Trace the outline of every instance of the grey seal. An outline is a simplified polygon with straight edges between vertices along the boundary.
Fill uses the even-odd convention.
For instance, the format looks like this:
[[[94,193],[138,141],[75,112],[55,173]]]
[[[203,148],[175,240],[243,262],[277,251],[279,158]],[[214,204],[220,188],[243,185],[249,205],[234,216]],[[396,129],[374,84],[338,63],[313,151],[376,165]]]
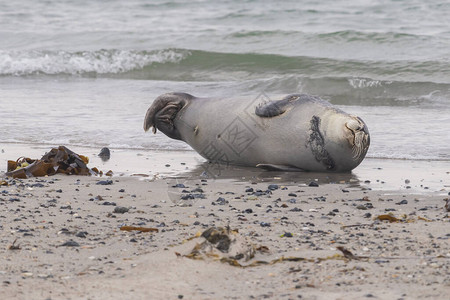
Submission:
[[[292,94],[275,101],[262,101],[258,99],[198,98],[186,93],[168,93],[157,97],[147,111],[144,122],[144,130],[146,131],[153,127],[154,134],[159,130],[171,138],[184,141],[205,158],[214,163],[259,167],[269,169],[291,171],[348,172],[358,166],[364,158],[369,147],[370,139],[368,128],[361,118],[348,114],[318,97],[305,94]]]

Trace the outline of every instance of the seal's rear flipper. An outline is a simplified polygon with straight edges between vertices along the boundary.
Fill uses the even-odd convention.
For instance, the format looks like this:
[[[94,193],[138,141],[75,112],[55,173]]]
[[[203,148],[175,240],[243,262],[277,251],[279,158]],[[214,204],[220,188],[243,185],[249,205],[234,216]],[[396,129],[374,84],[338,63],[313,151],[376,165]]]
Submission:
[[[195,98],[191,95],[186,93],[169,93],[160,96],[156,99],[151,106],[147,111],[144,121],[144,130],[147,131],[153,126],[153,133],[156,133],[157,129],[158,129],[169,137],[175,139],[181,140],[181,137],[173,122],[178,112],[187,104],[190,99]]]
[[[268,171],[276,171],[295,172],[306,172],[303,169],[291,166],[285,165],[264,164],[263,164],[259,164],[255,166],[258,168],[261,168]]]

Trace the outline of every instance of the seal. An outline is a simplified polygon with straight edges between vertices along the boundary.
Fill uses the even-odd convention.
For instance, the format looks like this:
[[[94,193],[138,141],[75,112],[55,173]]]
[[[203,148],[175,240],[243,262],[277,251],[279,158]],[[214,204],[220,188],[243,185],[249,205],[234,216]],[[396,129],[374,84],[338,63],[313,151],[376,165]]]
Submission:
[[[171,138],[184,141],[201,155],[212,163],[229,164],[258,167],[271,170],[335,172],[349,172],[360,164],[367,152],[370,142],[368,128],[361,118],[348,114],[316,96],[304,94],[291,94],[279,100],[262,102],[258,99],[198,98],[186,93],[170,93],[159,96],[147,110],[144,122],[144,131],[153,128],[153,134],[159,130]]]

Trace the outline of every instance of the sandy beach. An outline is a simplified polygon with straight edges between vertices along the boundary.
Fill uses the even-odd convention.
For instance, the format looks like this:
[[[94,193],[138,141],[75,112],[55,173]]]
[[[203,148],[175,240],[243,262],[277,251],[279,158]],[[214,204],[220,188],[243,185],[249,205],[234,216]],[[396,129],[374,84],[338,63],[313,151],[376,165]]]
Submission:
[[[445,205],[450,189],[449,162],[439,162],[366,159],[352,174],[286,173],[268,172],[255,169],[210,165],[192,151],[154,152],[123,150],[113,150],[110,161],[103,163],[95,154],[97,149],[71,147],[73,151],[91,158],[90,166],[115,173],[112,177],[58,175],[26,179],[12,179],[1,175],[0,201],[1,257],[0,276],[1,282],[0,299],[314,299],[445,299],[450,290],[449,279],[450,256],[448,214]],[[255,250],[250,257],[218,251],[212,243],[193,257],[192,250],[198,245],[205,245],[206,238],[199,236],[208,229],[223,227],[230,233],[233,246]],[[6,161],[23,155],[39,157],[45,153],[44,147],[31,148],[12,144],[2,146],[1,161],[6,169]],[[127,226],[135,226],[138,230],[126,231]],[[394,218],[382,220],[387,215]]]

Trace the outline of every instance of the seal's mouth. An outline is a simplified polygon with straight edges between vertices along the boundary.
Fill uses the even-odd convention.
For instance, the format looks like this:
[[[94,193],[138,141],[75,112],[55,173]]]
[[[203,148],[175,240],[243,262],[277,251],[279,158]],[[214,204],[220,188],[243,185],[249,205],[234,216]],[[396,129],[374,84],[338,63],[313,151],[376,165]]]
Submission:
[[[348,139],[351,146],[352,150],[353,159],[358,162],[358,163],[362,161],[366,154],[368,150],[370,143],[370,138],[368,129],[365,123],[358,117],[352,115],[352,119],[345,124],[346,128],[350,130],[352,134]]]

